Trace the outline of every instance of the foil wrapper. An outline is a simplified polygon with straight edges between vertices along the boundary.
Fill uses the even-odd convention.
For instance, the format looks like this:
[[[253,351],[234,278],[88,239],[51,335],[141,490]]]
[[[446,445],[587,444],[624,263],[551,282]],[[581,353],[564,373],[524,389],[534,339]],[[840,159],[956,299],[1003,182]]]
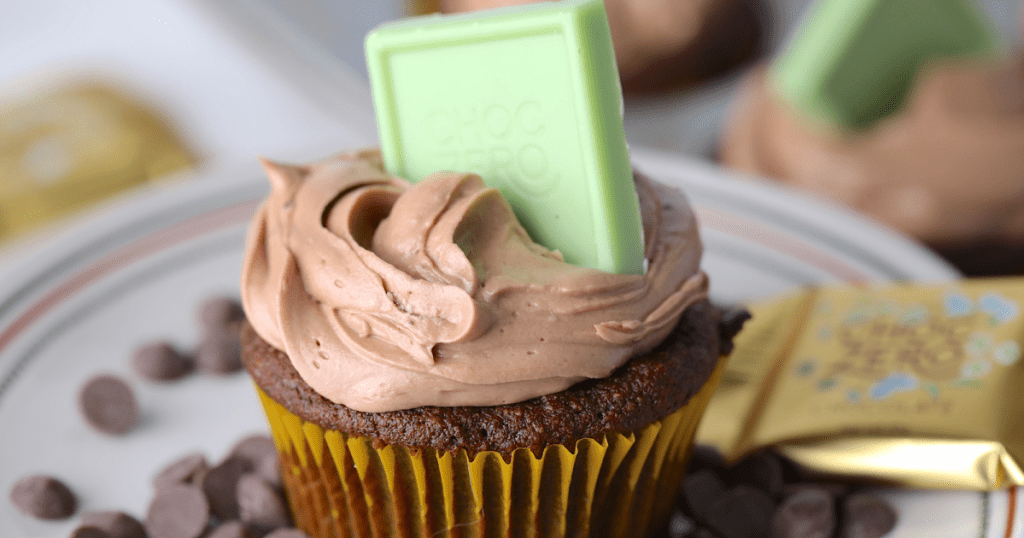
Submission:
[[[190,167],[197,160],[165,118],[157,111],[114,88],[99,82],[83,81],[76,83],[62,84],[57,89],[0,105],[0,241],[67,215],[109,196],[163,175]]]
[[[696,440],[719,448],[728,460],[735,460],[752,451],[771,446],[810,470],[920,488],[991,490],[1024,485],[1024,407],[1020,399],[1024,385],[1024,363],[1021,359],[1024,340],[1024,278],[966,280],[943,284],[816,288],[750,306],[753,317],[738,337],[721,384],[710,403]]]

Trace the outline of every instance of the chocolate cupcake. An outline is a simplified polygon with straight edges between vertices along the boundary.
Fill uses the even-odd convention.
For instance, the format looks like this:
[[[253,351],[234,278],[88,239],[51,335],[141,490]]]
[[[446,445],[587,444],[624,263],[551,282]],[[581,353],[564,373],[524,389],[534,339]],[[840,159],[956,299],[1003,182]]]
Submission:
[[[766,67],[754,71],[741,91],[721,140],[721,158],[724,164],[815,193],[858,210],[932,247],[967,275],[1024,274],[1024,188],[1020,178],[1024,172],[1024,52],[1017,49],[1000,58],[981,60],[945,60],[928,64],[918,76],[903,106],[891,115],[859,131],[837,131],[817,124],[784,101]]]
[[[750,62],[762,52],[768,6],[761,0],[605,0],[623,91],[633,94],[652,93],[686,88],[730,72]],[[439,0],[437,8],[446,13],[469,11],[542,1],[538,0]]]
[[[242,358],[256,384],[284,464],[284,483],[297,525],[312,536],[452,536],[485,532],[505,536],[636,536],[664,523],[669,514],[696,426],[721,371],[718,361],[736,328],[722,329],[719,312],[708,303],[695,220],[680,193],[638,177],[648,268],[644,275],[615,275],[565,264],[558,253],[531,242],[502,197],[473,174],[440,173],[413,186],[384,172],[377,152],[361,152],[300,168],[265,163],[274,189],[251,226],[241,292],[249,323],[243,330]]]

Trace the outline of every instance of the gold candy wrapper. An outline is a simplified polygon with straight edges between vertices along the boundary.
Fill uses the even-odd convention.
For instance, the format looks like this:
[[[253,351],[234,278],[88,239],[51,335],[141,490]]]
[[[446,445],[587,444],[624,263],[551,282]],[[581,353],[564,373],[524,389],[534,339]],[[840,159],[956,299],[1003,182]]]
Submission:
[[[757,449],[772,446],[801,465],[815,471],[873,479],[910,487],[987,490],[1024,485],[1024,363],[1021,359],[1024,336],[1024,278],[966,280],[935,285],[897,285],[812,289],[750,307],[753,318],[739,335],[724,376],[697,433],[697,442],[717,446],[730,461]]]
[[[165,119],[156,111],[117,90],[98,82],[83,81],[0,105],[0,241],[64,216],[111,195],[160,176],[191,166],[196,160]]]

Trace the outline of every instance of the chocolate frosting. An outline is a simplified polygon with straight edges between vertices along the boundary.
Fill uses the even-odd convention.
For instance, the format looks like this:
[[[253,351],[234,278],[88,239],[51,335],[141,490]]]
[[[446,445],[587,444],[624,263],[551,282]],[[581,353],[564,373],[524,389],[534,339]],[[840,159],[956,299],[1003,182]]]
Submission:
[[[707,297],[707,280],[699,268],[701,249],[694,217],[680,192],[638,177],[636,181],[642,207],[648,268],[645,275],[616,275],[563,263],[560,254],[532,242],[498,191],[487,187],[475,174],[439,173],[414,185],[384,172],[377,151],[362,151],[303,168],[265,163],[273,188],[250,228],[242,285],[242,301],[254,330],[269,344],[285,352],[303,380],[326,399],[359,411],[380,412],[424,406],[501,405],[560,391],[584,379],[606,377],[633,356],[653,349],[671,331],[688,305]]]
[[[433,449],[454,453],[463,448],[471,455],[484,450],[510,453],[517,448],[527,447],[539,454],[548,446],[561,444],[572,450],[577,440],[588,438],[597,439],[608,432],[635,432],[654,421],[662,419],[687,403],[705,384],[745,319],[727,315],[720,319],[720,312],[706,300],[700,300],[686,309],[678,324],[654,350],[632,358],[609,377],[581,382],[563,391],[512,404],[482,407],[440,407],[426,406],[389,412],[365,413],[329,402],[303,382],[284,353],[267,344],[246,324],[242,330],[242,358],[255,383],[272,399],[303,420],[325,429],[373,439],[380,444]]]
[[[936,247],[982,241],[1024,245],[1024,56],[1016,53],[999,61],[936,64],[923,71],[902,110],[860,133],[838,133],[812,124],[789,107],[773,89],[765,67],[754,72],[743,89],[720,147],[725,164],[816,192],[854,208]]]

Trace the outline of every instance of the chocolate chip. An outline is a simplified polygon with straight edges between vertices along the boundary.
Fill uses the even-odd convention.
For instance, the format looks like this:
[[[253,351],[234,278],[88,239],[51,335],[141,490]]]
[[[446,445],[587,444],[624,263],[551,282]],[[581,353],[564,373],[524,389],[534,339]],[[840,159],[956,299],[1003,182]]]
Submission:
[[[274,488],[257,475],[252,473],[241,476],[237,484],[237,498],[241,521],[257,531],[270,530],[287,526],[291,523],[288,511],[283,498]]]
[[[857,487],[799,466],[777,453],[766,451],[746,458],[729,470],[724,467],[717,451],[710,447],[697,445],[694,449],[688,474],[683,481],[677,509],[682,511],[682,516],[692,518],[693,528],[686,532],[684,520],[673,515],[669,525],[659,530],[658,538],[737,538],[741,537],[804,538],[879,538],[895,528],[897,515],[894,509],[882,499],[861,493],[851,494]],[[838,513],[837,499],[845,497],[842,513]],[[776,506],[773,499],[783,499],[782,505]],[[735,487],[725,492],[725,483]]]
[[[204,300],[199,307],[197,318],[204,333],[210,330],[220,330],[234,326],[244,319],[244,312],[238,301],[232,298],[223,296],[214,296]]]
[[[255,538],[255,535],[251,532],[239,521],[229,521],[219,526],[204,538]]]
[[[268,534],[263,538],[309,538],[309,536],[304,532],[300,530],[292,528],[287,529],[279,529]]]
[[[831,493],[821,488],[812,488],[808,487],[786,497],[773,515],[771,525],[773,538],[831,538],[835,530],[836,522],[836,517],[834,505],[834,498]]]
[[[720,471],[724,466],[724,460],[720,451],[712,446],[706,445],[694,445],[691,452],[691,457],[690,466],[691,472],[702,469],[708,469],[716,471]]]
[[[69,536],[69,538],[111,538],[110,535],[99,528],[94,526],[85,525],[75,528]]]
[[[265,456],[277,454],[274,442],[272,438],[263,434],[254,434],[244,438],[234,445],[229,453],[229,457],[237,457],[249,462],[255,468],[258,464]]]
[[[722,481],[715,473],[708,469],[704,469],[686,476],[683,483],[683,494],[684,500],[692,515],[700,521],[706,521],[709,508],[725,491],[725,487]]]
[[[195,358],[198,369],[206,373],[219,374],[227,374],[239,371],[242,367],[240,355],[240,343],[238,335],[222,330],[213,330],[203,336],[198,346]]]
[[[110,538],[146,538],[146,533],[142,524],[135,518],[123,512],[115,511],[106,511],[88,513],[83,516],[81,522],[83,526],[89,526],[97,528],[101,530]]]
[[[778,457],[768,452],[757,452],[746,457],[730,470],[729,474],[733,485],[746,484],[762,490],[770,497],[777,498],[781,495],[783,487],[783,472],[781,463]]]
[[[897,515],[893,507],[881,499],[869,494],[858,493],[849,495],[843,503],[842,524],[841,538],[881,538],[894,528],[897,520]]]
[[[170,343],[161,341],[144,344],[135,350],[131,359],[131,364],[135,372],[145,379],[156,382],[166,382],[180,379],[192,371],[194,365],[191,359],[178,352]]]
[[[255,468],[255,472],[268,483],[273,486],[278,488],[282,488],[281,466],[280,459],[276,453],[264,456],[257,464]]]
[[[667,531],[668,538],[687,538],[696,528],[695,522],[677,509],[672,512]]]
[[[87,381],[83,386],[79,394],[79,402],[80,410],[87,422],[93,427],[101,432],[114,435],[124,435],[134,427],[139,421],[139,410],[134,393],[129,385],[118,377],[111,375],[98,375]]]
[[[195,486],[177,485],[163,488],[158,490],[148,509],[145,526],[150,538],[198,538],[205,530],[209,521],[210,508],[202,491]]]
[[[733,488],[717,499],[708,509],[706,524],[725,538],[760,538],[766,534],[775,506],[771,500],[763,491],[747,485],[740,485]]]
[[[243,475],[251,470],[247,462],[239,458],[228,457],[225,461],[209,470],[202,479],[202,490],[205,494],[214,515],[222,521],[226,521],[238,519],[240,515],[238,501],[236,494],[239,480]]]
[[[280,462],[272,437],[262,434],[256,434],[245,437],[230,450],[229,457],[236,457],[246,461],[249,465],[250,469],[254,471],[270,484],[276,487],[281,487]]]
[[[53,477],[41,475],[32,475],[21,479],[14,485],[10,493],[10,500],[15,507],[27,515],[46,520],[58,520],[68,518],[74,513],[77,507],[77,498],[65,484]]]
[[[176,484],[192,484],[199,485],[210,467],[206,462],[206,457],[200,452],[193,452],[175,460],[161,470],[153,479],[153,487],[157,489]]]

